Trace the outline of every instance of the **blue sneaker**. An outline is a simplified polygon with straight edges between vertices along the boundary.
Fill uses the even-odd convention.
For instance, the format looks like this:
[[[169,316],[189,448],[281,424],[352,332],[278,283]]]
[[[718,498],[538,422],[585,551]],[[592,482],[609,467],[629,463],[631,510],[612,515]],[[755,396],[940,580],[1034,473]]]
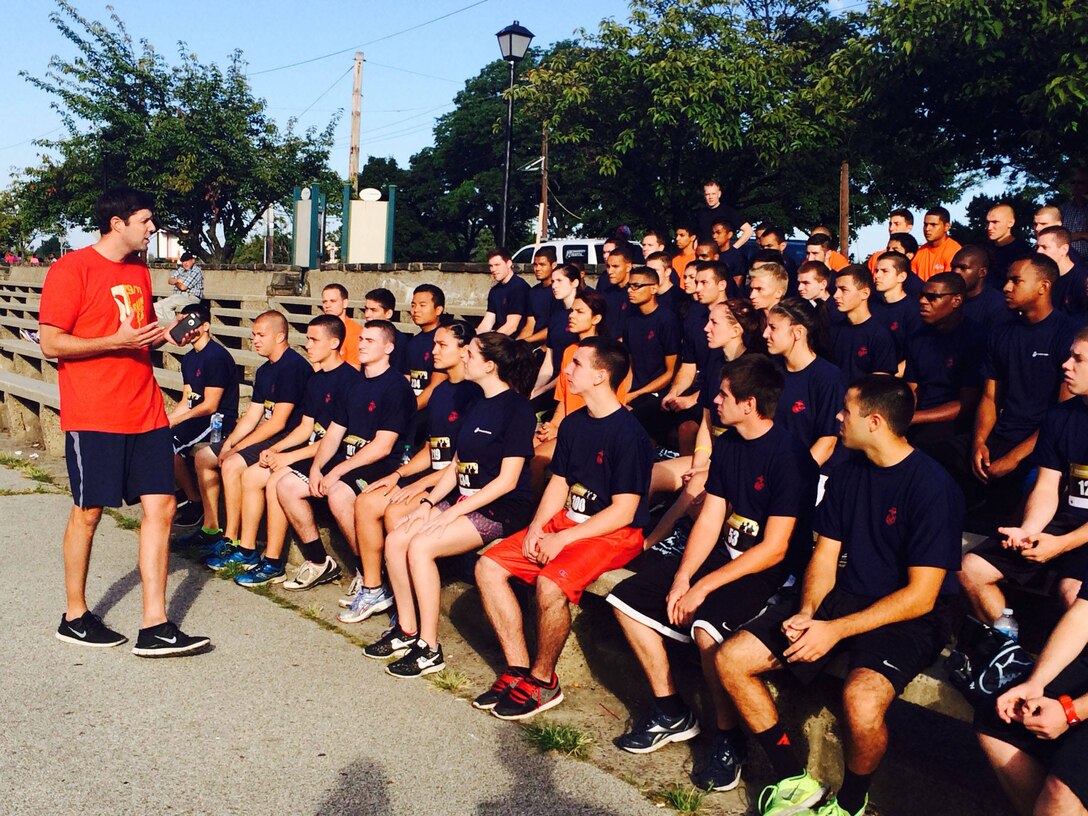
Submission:
[[[344,623],[357,623],[367,619],[372,615],[383,611],[391,607],[394,603],[392,591],[384,585],[375,589],[362,588],[356,596],[350,607],[346,610],[338,614],[337,619]]]
[[[173,543],[175,547],[192,551],[201,558],[205,558],[212,553],[213,548],[224,538],[221,530],[210,534],[200,527],[187,535],[175,538]]]
[[[262,557],[257,565],[251,569],[234,577],[234,583],[244,587],[262,586],[270,583],[276,584],[284,582],[286,578],[285,568],[274,564]]]
[[[205,563],[212,570],[219,571],[233,564],[237,564],[247,571],[259,565],[260,557],[256,551],[247,551],[239,547],[232,545],[221,554],[208,558]]]

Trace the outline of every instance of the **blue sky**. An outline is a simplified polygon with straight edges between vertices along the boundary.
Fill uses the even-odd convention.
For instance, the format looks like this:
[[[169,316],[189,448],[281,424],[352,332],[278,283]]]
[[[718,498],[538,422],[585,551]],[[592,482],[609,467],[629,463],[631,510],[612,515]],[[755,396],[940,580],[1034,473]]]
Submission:
[[[113,0],[112,5],[135,41],[146,38],[172,63],[180,40],[203,62],[225,64],[233,49],[243,50],[254,92],[266,100],[269,114],[282,124],[296,116],[300,128],[325,126],[337,108],[344,108],[331,156],[332,167],[347,176],[353,57],[355,49],[365,51],[361,135],[361,168],[369,155],[391,156],[406,165],[412,154],[431,143],[435,118],[452,109],[452,98],[483,65],[499,56],[495,33],[516,18],[536,34],[535,44],[544,45],[572,36],[580,27],[593,30],[604,17],[627,18],[626,0],[555,0],[528,2],[501,0],[424,0],[412,3],[401,0],[341,0],[240,2],[236,0],[169,2],[162,0]],[[52,54],[69,59],[76,51],[48,18],[57,7],[47,0],[5,4],[6,47],[0,70],[0,99],[4,99],[0,139],[0,185],[6,184],[13,171],[36,163],[39,150],[32,143],[35,138],[62,136],[59,116],[50,107],[51,98],[18,75],[20,71],[43,77]],[[107,21],[109,13],[103,0],[75,0],[74,6],[87,18]],[[862,231],[857,248],[868,251],[882,245],[887,232],[879,225]],[[340,51],[337,55],[286,68],[281,67]],[[73,245],[87,243],[71,236]]]

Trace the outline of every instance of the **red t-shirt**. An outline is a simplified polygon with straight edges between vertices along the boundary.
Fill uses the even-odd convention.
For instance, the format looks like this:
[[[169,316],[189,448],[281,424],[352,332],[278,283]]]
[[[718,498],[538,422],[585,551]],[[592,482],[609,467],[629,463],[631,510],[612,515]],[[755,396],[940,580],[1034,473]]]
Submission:
[[[145,264],[109,261],[91,246],[65,255],[49,268],[42,291],[39,315],[40,322],[81,338],[107,337],[117,331],[123,319],[131,321],[135,327],[143,327],[155,321],[149,272]],[[149,348],[104,352],[91,358],[59,361],[60,420],[63,431],[93,431],[132,434],[153,430],[167,425],[162,395],[154,378]]]

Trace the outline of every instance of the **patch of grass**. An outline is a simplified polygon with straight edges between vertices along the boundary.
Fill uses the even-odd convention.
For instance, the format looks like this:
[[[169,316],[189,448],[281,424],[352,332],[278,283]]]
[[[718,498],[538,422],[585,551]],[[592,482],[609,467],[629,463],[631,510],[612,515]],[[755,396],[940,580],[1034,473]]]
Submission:
[[[578,759],[586,759],[594,740],[585,732],[575,727],[544,722],[525,725],[522,729],[524,739],[543,753],[554,751]]]
[[[34,464],[32,460],[26,458],[5,454],[0,455],[0,465],[19,470],[28,478],[43,484],[53,484],[54,480],[52,476],[43,469]]]
[[[220,579],[233,581],[233,578],[245,572],[246,570],[244,566],[236,562],[228,564],[220,570],[216,571],[216,574]]]
[[[300,609],[300,614],[305,617],[315,620],[324,620],[324,607],[317,604],[310,604]]]
[[[141,519],[130,516],[115,508],[104,508],[104,512],[113,518],[118,527],[125,530],[138,530],[141,523]]]
[[[698,811],[707,795],[707,791],[701,790],[690,785],[682,785],[674,783],[666,787],[653,792],[650,797],[655,802],[665,805],[681,813],[694,813]]]
[[[429,676],[430,682],[439,689],[456,693],[465,689],[470,683],[468,676],[459,670],[448,668]]]
[[[59,493],[57,490],[47,489],[45,485],[39,484],[33,489],[27,490],[23,490],[6,488],[0,489],[0,496],[11,496],[34,495],[48,494],[55,495]]]

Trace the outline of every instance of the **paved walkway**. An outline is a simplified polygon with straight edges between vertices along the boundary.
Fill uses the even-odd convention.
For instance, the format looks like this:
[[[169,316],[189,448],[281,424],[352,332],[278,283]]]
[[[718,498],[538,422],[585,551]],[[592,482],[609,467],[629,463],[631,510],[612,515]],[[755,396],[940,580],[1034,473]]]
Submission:
[[[518,728],[475,711],[464,701],[425,683],[392,679],[347,640],[261,598],[214,578],[209,571],[178,558],[172,562],[169,615],[190,633],[211,635],[216,649],[199,657],[143,661],[129,653],[130,645],[97,651],[64,644],[52,637],[63,608],[60,542],[71,501],[66,495],[21,494],[37,486],[17,473],[0,467],[0,544],[8,584],[0,603],[0,814],[284,814],[594,814],[600,816],[661,813],[634,788],[584,762],[539,754],[522,742]],[[134,638],[139,621],[139,580],[135,569],[136,536],[104,517],[97,536],[89,586],[93,609],[115,628]]]

